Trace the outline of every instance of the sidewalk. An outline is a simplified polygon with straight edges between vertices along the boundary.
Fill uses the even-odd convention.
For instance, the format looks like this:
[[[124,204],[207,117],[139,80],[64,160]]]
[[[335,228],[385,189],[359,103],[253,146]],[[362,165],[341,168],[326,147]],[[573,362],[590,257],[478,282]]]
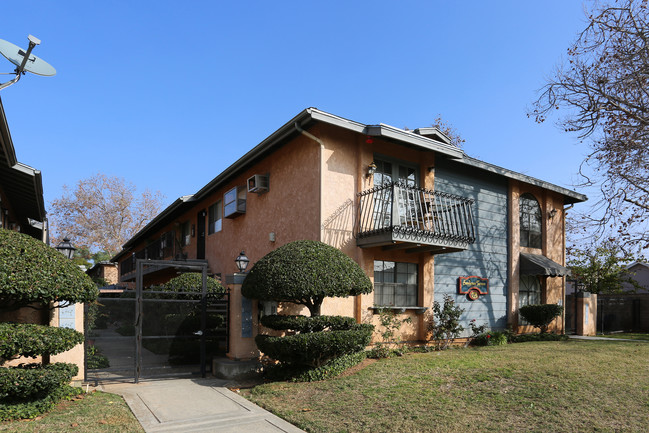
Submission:
[[[121,395],[125,400],[146,432],[214,432],[231,433],[240,432],[275,433],[279,432],[296,433],[303,431],[240,396],[224,387],[227,381],[213,378],[208,379],[175,379],[143,382],[138,384],[129,383],[109,384],[101,385],[100,389],[110,393]]]
[[[636,342],[645,343],[649,343],[649,340],[626,339],[618,338],[612,338],[592,336],[569,335],[569,338],[573,339],[592,340],[609,341]]]

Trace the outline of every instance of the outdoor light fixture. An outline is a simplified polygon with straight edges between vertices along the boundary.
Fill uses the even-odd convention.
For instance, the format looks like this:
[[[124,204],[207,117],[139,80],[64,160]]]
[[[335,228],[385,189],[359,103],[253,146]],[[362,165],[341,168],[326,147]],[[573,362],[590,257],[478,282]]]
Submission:
[[[370,164],[369,164],[367,172],[367,177],[369,177],[373,176],[376,171],[377,167],[375,163],[373,162]]]
[[[242,251],[239,255],[235,260],[235,262],[238,268],[240,273],[244,273],[249,263],[249,260],[244,251]]]
[[[557,213],[557,209],[552,209],[549,213],[549,216],[552,220]]]
[[[71,243],[69,238],[65,237],[64,237],[63,241],[58,244],[55,248],[56,249],[63,254],[66,258],[71,259],[73,256],[74,252],[76,249]]]

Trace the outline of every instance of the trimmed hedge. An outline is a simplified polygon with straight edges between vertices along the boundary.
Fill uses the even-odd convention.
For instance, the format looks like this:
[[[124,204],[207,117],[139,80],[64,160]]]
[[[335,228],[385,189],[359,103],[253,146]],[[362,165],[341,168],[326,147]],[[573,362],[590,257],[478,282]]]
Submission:
[[[49,394],[41,398],[34,400],[22,400],[12,399],[0,400],[0,421],[34,418],[42,414],[51,410],[57,403],[63,399],[68,399],[84,392],[80,387],[74,387],[66,385],[56,389]]]
[[[36,302],[45,304],[56,301],[60,302],[81,303],[94,301],[98,295],[98,290],[92,279],[70,260],[66,258],[58,251],[27,235],[4,229],[0,229],[0,308],[6,311],[19,308]]]
[[[76,330],[65,328],[58,328],[34,324],[0,323],[0,361],[19,355],[33,358],[45,354],[51,355],[61,353],[71,349],[84,341],[84,335]]]
[[[320,367],[332,359],[348,354],[361,351],[369,344],[374,327],[368,324],[357,324],[352,329],[321,332],[305,333],[280,337],[264,335],[258,335],[255,339],[258,348],[266,355],[279,361],[294,364],[304,365],[312,367]]]
[[[162,286],[166,290],[177,292],[190,292],[201,293],[202,289],[202,273],[190,272],[188,273],[184,273],[170,280]],[[212,277],[207,277],[206,281],[207,287],[207,292],[210,297],[218,299],[222,297],[225,292],[225,290],[220,281]]]
[[[44,366],[39,364],[30,364],[0,369],[0,401],[7,399],[34,399],[41,398],[55,390],[68,384],[71,380],[78,372],[78,368],[75,364],[63,363],[56,363]]]
[[[334,358],[322,366],[314,368],[300,365],[284,364],[277,364],[264,367],[263,373],[266,379],[273,381],[281,381],[308,382],[326,380],[338,376],[346,370],[358,364],[367,358],[367,352],[361,351]]]
[[[299,315],[269,315],[261,318],[261,324],[266,327],[275,330],[290,330],[302,333],[320,332],[326,330],[345,330],[353,328],[356,324],[355,319],[351,317],[337,316],[319,316],[311,317]]]
[[[525,305],[519,309],[521,316],[534,327],[540,328],[542,334],[547,332],[548,326],[554,319],[562,314],[564,307],[557,304],[533,304],[531,305]]]
[[[320,315],[321,302],[327,297],[347,297],[351,295],[366,294],[372,292],[372,284],[359,265],[341,251],[322,242],[309,240],[302,240],[286,244],[269,253],[255,263],[242,284],[242,295],[248,298],[269,301],[290,302],[305,305],[313,316]]]

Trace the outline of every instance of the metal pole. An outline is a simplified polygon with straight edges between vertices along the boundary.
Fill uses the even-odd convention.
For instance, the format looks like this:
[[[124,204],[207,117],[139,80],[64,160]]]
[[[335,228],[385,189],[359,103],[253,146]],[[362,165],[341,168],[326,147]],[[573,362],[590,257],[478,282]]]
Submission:
[[[142,317],[143,313],[142,308],[143,284],[142,278],[143,276],[143,268],[145,260],[140,259],[136,259],[136,291],[135,314],[135,384],[139,383],[140,373],[141,375],[142,353],[141,347],[142,339]]]
[[[206,377],[206,333],[207,311],[207,266],[205,263],[202,268],[202,292],[201,304],[202,308],[201,313],[201,327],[200,346],[201,368],[201,377],[204,378]]]

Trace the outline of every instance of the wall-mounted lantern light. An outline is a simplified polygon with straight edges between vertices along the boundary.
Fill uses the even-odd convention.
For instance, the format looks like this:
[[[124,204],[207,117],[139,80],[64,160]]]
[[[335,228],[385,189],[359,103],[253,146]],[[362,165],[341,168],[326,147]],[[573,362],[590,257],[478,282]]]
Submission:
[[[244,251],[242,251],[239,255],[235,260],[236,265],[239,270],[240,273],[244,273],[249,263],[249,260]]]
[[[554,217],[557,213],[557,209],[552,209],[549,213],[549,217],[550,219],[554,218]]]
[[[373,162],[370,164],[369,165],[367,171],[367,177],[369,177],[373,176],[376,171],[377,167],[375,163]]]
[[[64,237],[63,241],[58,244],[55,248],[56,249],[63,254],[66,258],[71,259],[73,256],[76,249],[71,243],[69,239],[70,238]]]

